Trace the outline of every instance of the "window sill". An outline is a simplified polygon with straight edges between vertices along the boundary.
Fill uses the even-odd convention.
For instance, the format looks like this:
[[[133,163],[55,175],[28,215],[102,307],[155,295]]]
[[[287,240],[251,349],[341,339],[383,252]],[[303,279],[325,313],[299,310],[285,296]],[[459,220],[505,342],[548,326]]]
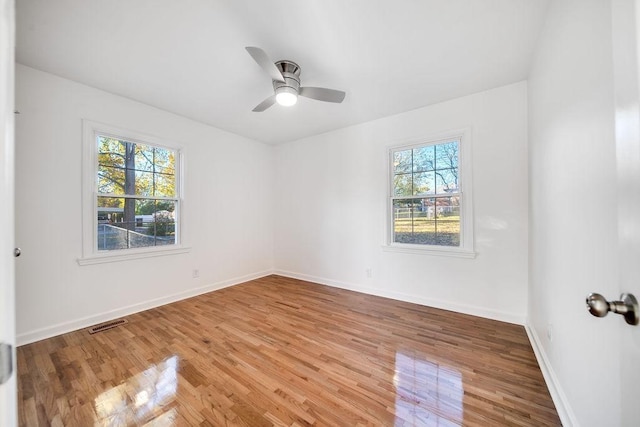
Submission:
[[[390,245],[383,245],[382,250],[386,252],[405,253],[421,255],[428,255],[452,257],[461,258],[474,259],[476,255],[476,251],[460,248],[434,247],[435,246],[424,247],[413,245],[405,245],[394,244]]]
[[[96,254],[77,259],[78,264],[81,266],[115,262],[154,257],[169,255],[181,254],[190,252],[191,248],[189,247],[176,246],[169,248],[148,248],[121,250],[102,254]]]

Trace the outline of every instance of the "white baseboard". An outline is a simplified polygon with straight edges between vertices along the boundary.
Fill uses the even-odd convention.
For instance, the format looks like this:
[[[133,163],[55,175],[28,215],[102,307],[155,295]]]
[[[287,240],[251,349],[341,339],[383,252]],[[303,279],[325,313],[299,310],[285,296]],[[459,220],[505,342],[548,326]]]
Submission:
[[[511,313],[488,309],[481,307],[434,299],[387,290],[372,288],[304,274],[276,269],[273,273],[278,275],[321,284],[334,287],[402,301],[414,303],[431,307],[452,311],[505,322],[514,324],[525,325],[526,316],[515,313]]]
[[[73,331],[89,327],[93,325],[136,313],[153,308],[199,295],[221,289],[273,274],[272,269],[222,281],[170,295],[135,304],[129,306],[90,316],[19,334],[16,337],[17,345],[20,346]]]
[[[563,426],[568,427],[578,426],[579,424],[564,392],[548,358],[535,329],[527,323],[525,326],[526,331],[547,386]]]

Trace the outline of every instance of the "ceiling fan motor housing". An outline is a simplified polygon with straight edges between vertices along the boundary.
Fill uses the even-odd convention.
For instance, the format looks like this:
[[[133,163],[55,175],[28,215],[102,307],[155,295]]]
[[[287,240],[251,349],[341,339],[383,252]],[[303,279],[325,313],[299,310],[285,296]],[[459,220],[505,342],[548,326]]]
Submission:
[[[291,93],[297,96],[299,94],[300,82],[300,67],[294,62],[286,60],[282,60],[275,63],[282,74],[284,78],[284,82],[273,80],[273,85],[276,95],[285,92]]]

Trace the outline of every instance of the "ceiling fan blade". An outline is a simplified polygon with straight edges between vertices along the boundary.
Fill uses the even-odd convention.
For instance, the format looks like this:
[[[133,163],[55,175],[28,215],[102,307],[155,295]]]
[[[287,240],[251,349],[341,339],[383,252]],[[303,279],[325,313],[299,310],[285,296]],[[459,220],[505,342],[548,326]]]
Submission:
[[[255,107],[252,111],[255,112],[262,112],[273,105],[276,101],[276,99],[275,95],[273,95],[267,98]]]
[[[327,102],[340,103],[344,100],[346,93],[342,91],[324,88],[316,87],[301,87],[299,91],[299,95],[313,99]]]
[[[285,81],[282,74],[275,64],[261,48],[255,47],[247,47],[245,48],[255,61],[268,73],[272,80],[283,82]]]

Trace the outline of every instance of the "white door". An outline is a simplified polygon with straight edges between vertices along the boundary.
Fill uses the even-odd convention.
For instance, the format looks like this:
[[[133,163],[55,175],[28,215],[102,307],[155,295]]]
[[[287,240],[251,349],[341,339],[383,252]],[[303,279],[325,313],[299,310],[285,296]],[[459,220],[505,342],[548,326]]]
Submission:
[[[620,274],[618,280],[620,292],[631,293],[640,299],[640,62],[640,0],[613,0],[613,28],[616,138],[616,149],[618,184],[618,227]],[[621,340],[618,350],[620,360],[621,426],[640,426],[640,335],[640,326],[628,325],[620,319],[608,319],[616,316],[611,314],[606,318],[612,329],[612,337],[620,333]],[[620,295],[606,296],[617,300]]]
[[[17,412],[16,405],[17,400],[15,367],[14,262],[14,205],[13,201],[14,189],[13,157],[14,153],[14,25],[14,0],[0,0],[0,343],[10,344],[12,348],[13,373],[7,381],[0,385],[0,426],[12,426],[17,425],[16,416]]]

